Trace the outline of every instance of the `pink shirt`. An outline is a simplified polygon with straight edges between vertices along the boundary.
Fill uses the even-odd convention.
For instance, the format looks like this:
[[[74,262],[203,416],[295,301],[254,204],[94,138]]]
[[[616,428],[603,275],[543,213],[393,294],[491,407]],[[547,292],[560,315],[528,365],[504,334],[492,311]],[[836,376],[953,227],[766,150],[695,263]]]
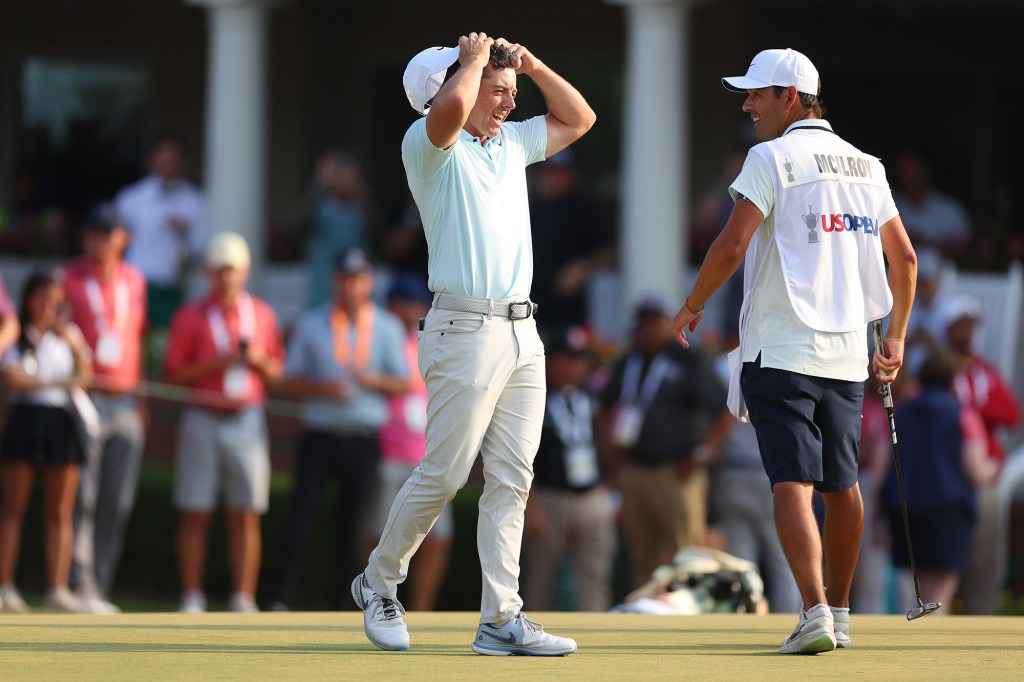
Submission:
[[[247,339],[250,349],[260,351],[280,361],[284,354],[275,313],[269,305],[255,297],[246,294],[237,300],[231,309],[223,310],[210,295],[186,304],[176,312],[172,320],[167,352],[165,358],[165,368],[168,372],[212,358],[223,356],[237,349],[242,335],[246,300],[251,301],[252,321],[251,335]],[[217,410],[235,410],[266,403],[267,392],[260,374],[246,365],[240,372],[245,385],[244,394],[234,394],[230,388],[229,370],[214,372],[199,379],[190,386],[194,390],[191,399],[195,405]],[[226,337],[218,342],[218,327],[221,319]],[[227,348],[221,349],[222,342]]]
[[[6,291],[2,278],[0,278],[0,317],[15,313],[14,310]]]
[[[382,458],[405,464],[411,467],[417,466],[425,453],[426,443],[425,435],[427,391],[417,366],[418,348],[416,332],[407,334],[406,345],[407,362],[410,369],[410,391],[400,396],[393,396],[388,400],[389,419],[378,431]]]
[[[142,359],[141,342],[147,324],[146,303],[146,285],[141,272],[127,263],[119,263],[110,276],[104,277],[87,258],[83,257],[70,262],[64,269],[64,283],[73,321],[81,330],[92,352],[95,383],[98,389],[119,392],[133,390],[138,384]]]

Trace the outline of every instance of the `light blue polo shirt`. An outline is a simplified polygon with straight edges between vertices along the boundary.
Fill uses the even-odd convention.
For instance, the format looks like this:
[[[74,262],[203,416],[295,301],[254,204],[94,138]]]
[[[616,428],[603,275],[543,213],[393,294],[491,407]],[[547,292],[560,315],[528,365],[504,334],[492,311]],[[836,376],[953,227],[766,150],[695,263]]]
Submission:
[[[331,303],[309,310],[299,318],[287,349],[286,377],[301,377],[318,381],[343,380],[351,371],[339,365],[335,358],[330,312]],[[339,402],[318,398],[309,399],[303,404],[302,417],[304,425],[309,429],[343,434],[362,431],[371,433],[388,419],[389,412],[386,397],[375,391],[357,388],[355,395],[347,401]],[[368,371],[395,376],[409,377],[409,369],[405,353],[405,332],[400,321],[389,312],[379,307],[375,307],[371,348],[367,366]],[[356,342],[354,325],[350,328],[349,348],[355,348]]]
[[[402,156],[410,189],[420,212],[428,246],[429,287],[433,292],[484,298],[523,300],[529,296],[533,277],[533,252],[525,167],[543,159],[547,143],[546,118],[539,116],[522,122],[505,122],[497,136],[481,146],[478,139],[463,128],[456,143],[446,150],[437,149],[428,138],[425,118],[418,119],[407,131],[402,144]]]

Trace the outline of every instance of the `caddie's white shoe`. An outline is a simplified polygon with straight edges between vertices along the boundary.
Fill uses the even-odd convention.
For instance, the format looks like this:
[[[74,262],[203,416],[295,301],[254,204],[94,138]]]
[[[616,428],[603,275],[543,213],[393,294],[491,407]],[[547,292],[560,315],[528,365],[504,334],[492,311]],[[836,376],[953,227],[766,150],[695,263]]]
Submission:
[[[471,645],[472,650],[479,654],[497,656],[517,655],[536,656],[564,656],[577,651],[577,644],[574,639],[555,636],[545,632],[540,624],[528,619],[520,612],[516,617],[503,625],[483,624],[479,626],[475,640]]]
[[[373,591],[369,586],[362,573],[353,580],[351,591],[355,603],[364,612],[364,631],[369,641],[382,650],[393,651],[403,651],[409,649],[410,643],[407,627],[403,619],[406,610],[397,599],[385,598]]]
[[[834,631],[837,648],[848,648],[852,645],[849,633],[850,621],[850,612],[849,608],[838,608],[829,606],[834,620]]]
[[[799,621],[792,634],[782,642],[779,651],[784,654],[813,654],[831,651],[836,648],[836,640],[834,632],[834,620],[829,607],[825,604],[818,604],[805,612],[801,612]]]

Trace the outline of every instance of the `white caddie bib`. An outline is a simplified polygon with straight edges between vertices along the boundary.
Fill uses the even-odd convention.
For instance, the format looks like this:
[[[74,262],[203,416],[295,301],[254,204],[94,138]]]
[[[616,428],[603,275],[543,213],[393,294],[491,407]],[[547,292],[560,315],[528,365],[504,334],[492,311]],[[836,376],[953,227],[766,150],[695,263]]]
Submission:
[[[892,296],[888,286],[879,232],[879,215],[889,191],[884,169],[877,158],[864,154],[835,135],[792,135],[803,128],[798,127],[781,137],[757,146],[753,149],[775,172],[776,193],[775,220],[775,239],[790,301],[798,317],[809,327],[821,332],[838,333],[856,331],[871,321],[886,316],[892,305]]]

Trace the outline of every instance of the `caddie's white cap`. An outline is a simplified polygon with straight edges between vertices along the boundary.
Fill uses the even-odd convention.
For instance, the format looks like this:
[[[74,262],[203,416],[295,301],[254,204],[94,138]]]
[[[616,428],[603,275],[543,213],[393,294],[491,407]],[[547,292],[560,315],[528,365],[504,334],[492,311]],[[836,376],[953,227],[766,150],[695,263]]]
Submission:
[[[429,109],[429,103],[440,89],[444,81],[448,68],[458,60],[459,48],[441,47],[433,47],[422,51],[412,58],[403,74],[403,82],[406,94],[412,107],[420,114],[425,115]]]
[[[798,92],[814,95],[819,94],[819,75],[817,70],[809,59],[799,51],[788,49],[770,49],[762,51],[755,56],[744,76],[726,77],[722,78],[723,84],[727,89],[740,92],[771,86],[779,86],[783,87],[796,86]]]
[[[208,268],[215,269],[230,267],[240,270],[247,270],[251,262],[250,250],[246,241],[242,236],[235,232],[223,231],[213,235],[207,247],[205,257],[205,263]]]

